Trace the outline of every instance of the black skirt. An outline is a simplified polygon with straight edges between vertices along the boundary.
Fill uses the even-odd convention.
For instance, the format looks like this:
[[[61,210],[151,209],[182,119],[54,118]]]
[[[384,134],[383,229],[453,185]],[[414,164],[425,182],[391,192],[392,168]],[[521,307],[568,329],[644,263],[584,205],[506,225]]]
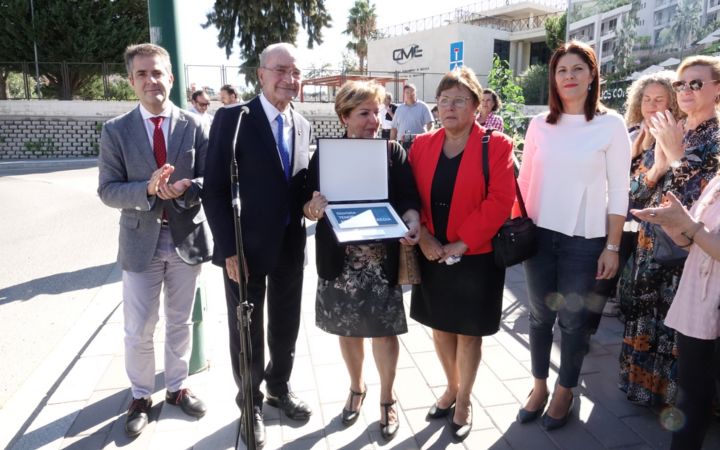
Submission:
[[[499,330],[505,274],[505,270],[495,266],[493,252],[476,255],[464,255],[459,263],[451,265],[429,261],[420,255],[422,284],[413,286],[410,316],[415,320],[429,327],[442,331],[471,336],[486,336],[494,334]]]

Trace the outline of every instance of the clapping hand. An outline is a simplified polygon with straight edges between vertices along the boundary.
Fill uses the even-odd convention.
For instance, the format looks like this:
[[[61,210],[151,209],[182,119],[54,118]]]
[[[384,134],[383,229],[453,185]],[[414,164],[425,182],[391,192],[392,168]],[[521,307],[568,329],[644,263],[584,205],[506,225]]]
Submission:
[[[676,121],[672,114],[668,109],[663,112],[658,112],[650,119],[651,125],[649,130],[659,146],[661,146],[668,161],[672,162],[680,159],[684,155],[683,139],[685,131],[685,120]]]

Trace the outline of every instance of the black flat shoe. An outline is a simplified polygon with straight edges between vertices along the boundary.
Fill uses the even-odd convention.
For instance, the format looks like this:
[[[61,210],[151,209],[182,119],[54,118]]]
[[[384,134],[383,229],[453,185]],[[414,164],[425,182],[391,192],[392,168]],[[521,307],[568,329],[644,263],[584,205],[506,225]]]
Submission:
[[[367,390],[366,384],[363,392],[357,392],[350,389],[350,393],[347,402],[347,403],[352,409],[354,397],[360,397],[360,403],[357,410],[347,409],[349,408],[343,408],[342,413],[342,422],[345,426],[349,426],[353,424],[357,421],[363,403],[366,396]]]
[[[289,392],[276,397],[268,393],[265,397],[266,402],[271,406],[275,407],[283,411],[287,417],[293,420],[303,421],[308,419],[312,413],[311,408],[304,401],[300,399],[291,392]]]
[[[549,396],[547,392],[545,398],[542,404],[538,409],[534,411],[530,411],[523,408],[519,410],[516,418],[518,422],[522,424],[530,422],[535,420],[540,417],[548,402]],[[528,397],[532,396],[533,390],[531,390]]]
[[[446,417],[455,405],[455,401],[453,401],[448,407],[444,408],[439,407],[436,402],[428,411],[426,418],[430,419],[437,419],[441,418]]]
[[[566,425],[570,417],[573,410],[574,404],[574,397],[572,397],[568,408],[566,414],[562,417],[558,419],[549,416],[547,412],[543,415],[543,425],[545,429],[549,431],[557,429],[562,427]]]
[[[472,428],[472,403],[470,406],[470,421],[465,424],[458,424],[451,420],[451,428],[453,435],[453,439],[458,442],[461,442],[465,440],[469,434]]]
[[[149,415],[152,405],[152,399],[147,399],[143,398],[137,399],[133,399],[128,409],[125,424],[125,432],[128,437],[133,438],[139,435],[147,425],[149,420]]]
[[[263,448],[265,444],[266,436],[263,413],[261,406],[254,406],[252,419],[253,425],[253,436],[255,441],[255,445],[257,449]],[[246,438],[245,422],[241,414],[240,436],[244,444],[247,445]]]
[[[389,423],[389,413],[390,409],[396,405],[397,399],[389,403],[381,403],[381,405],[384,409],[386,423],[380,422],[381,430],[381,435],[388,441],[394,438],[399,428],[399,414],[396,410],[396,421],[393,423]]]
[[[174,392],[167,391],[165,400],[167,403],[181,407],[182,411],[186,414],[193,417],[200,418],[204,416],[207,411],[207,407],[204,402],[195,395],[188,389],[184,388]]]

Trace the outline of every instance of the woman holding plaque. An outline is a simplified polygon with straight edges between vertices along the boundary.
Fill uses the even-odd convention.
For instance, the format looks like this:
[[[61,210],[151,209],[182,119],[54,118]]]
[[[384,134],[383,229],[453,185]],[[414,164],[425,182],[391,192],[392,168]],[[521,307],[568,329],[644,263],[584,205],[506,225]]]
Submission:
[[[467,437],[472,427],[471,393],[481,358],[482,337],[494,334],[499,330],[505,270],[495,266],[491,240],[511,212],[515,194],[511,139],[495,130],[488,138],[488,167],[483,167],[483,140],[487,131],[474,120],[484,91],[471,69],[462,67],[444,75],[436,90],[436,97],[442,128],[417,137],[409,154],[421,201],[420,262],[422,283],[412,287],[411,317],[432,329],[435,348],[447,379],[447,388],[426,415],[432,419],[448,416],[455,406],[451,425],[454,439],[461,441]],[[483,172],[489,170],[489,186],[485,185]]]
[[[319,191],[319,149],[312,157],[308,171],[308,200],[303,208],[307,219],[318,221],[315,238],[318,281],[316,300],[316,325],[325,331],[339,336],[340,348],[350,376],[350,392],[342,413],[342,421],[347,427],[357,420],[367,389],[362,372],[364,355],[364,338],[372,338],[373,355],[380,375],[381,433],[385,439],[392,439],[398,430],[399,416],[392,390],[399,353],[398,335],[407,332],[407,327],[401,289],[397,282],[400,245],[413,245],[417,243],[419,230],[419,200],[405,151],[397,142],[389,141],[388,146],[389,202],[402,218],[409,230],[400,241],[386,241],[382,243],[338,245],[324,212],[328,202]],[[346,129],[344,138],[375,138],[380,124],[379,110],[386,93],[382,87],[372,82],[349,81],[342,86],[336,96],[335,111]]]

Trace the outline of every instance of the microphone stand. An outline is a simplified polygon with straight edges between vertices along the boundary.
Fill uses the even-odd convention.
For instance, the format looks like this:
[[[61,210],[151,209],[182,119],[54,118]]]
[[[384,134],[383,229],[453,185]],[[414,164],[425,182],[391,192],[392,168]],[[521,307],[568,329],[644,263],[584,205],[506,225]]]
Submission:
[[[251,316],[254,305],[248,302],[247,293],[248,270],[245,262],[240,217],[241,208],[236,151],[236,146],[241,122],[244,115],[249,113],[248,106],[242,106],[238,119],[232,145],[233,156],[231,166],[231,192],[233,211],[235,238],[239,272],[238,293],[239,303],[236,311],[240,340],[239,371],[242,383],[243,400],[240,433],[244,433],[244,440],[248,450],[257,450],[254,431],[254,409],[253,400],[252,377],[250,366],[252,359],[250,330]]]

